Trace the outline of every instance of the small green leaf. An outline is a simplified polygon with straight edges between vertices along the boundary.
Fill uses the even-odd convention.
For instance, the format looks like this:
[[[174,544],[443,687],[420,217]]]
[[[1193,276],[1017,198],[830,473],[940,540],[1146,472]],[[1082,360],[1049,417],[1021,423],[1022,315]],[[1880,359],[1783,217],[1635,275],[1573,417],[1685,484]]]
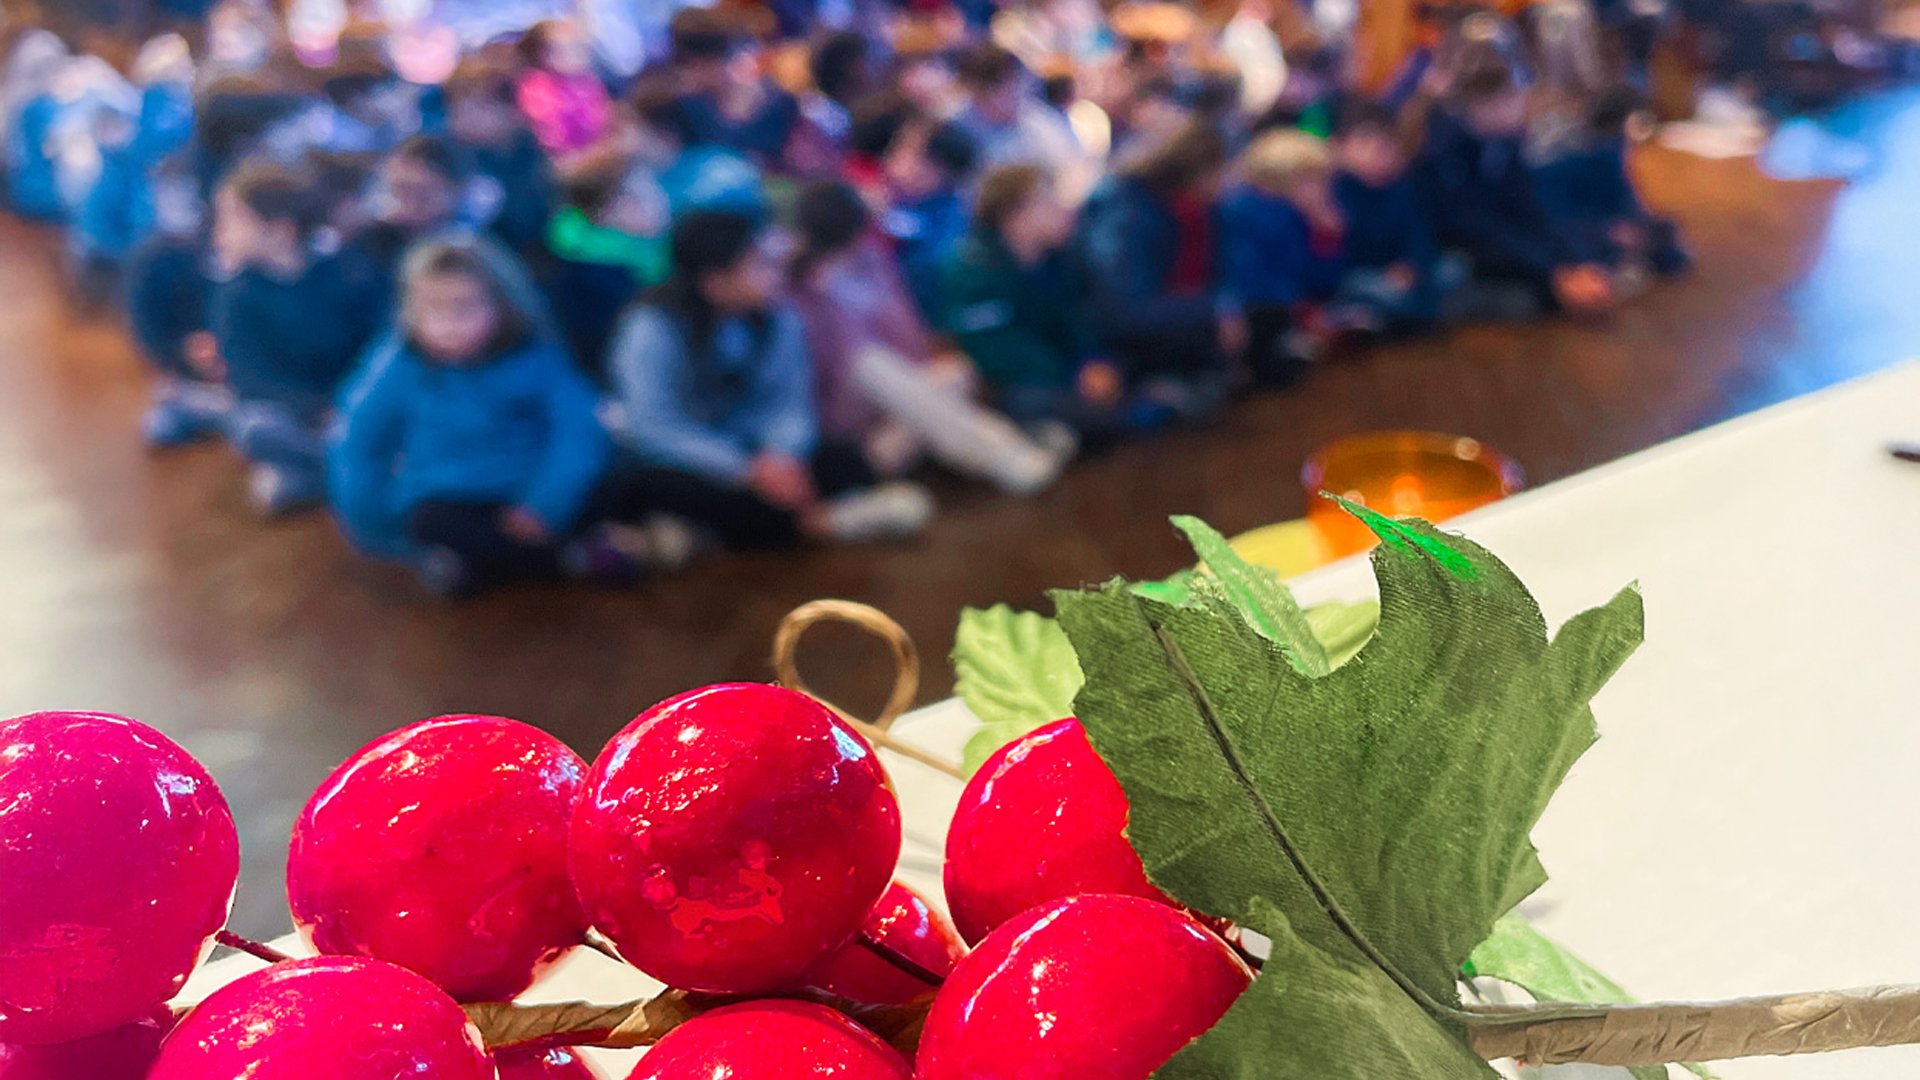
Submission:
[[[1135,583],[1132,588],[1136,595],[1177,606],[1189,603],[1191,586],[1197,575],[1194,570],[1183,570],[1164,580]]]
[[[1333,667],[1339,667],[1358,654],[1373,634],[1379,623],[1380,607],[1378,601],[1368,600],[1354,603],[1331,602],[1308,608],[1305,614],[1316,636],[1322,643]]]
[[[1333,669],[1326,650],[1314,633],[1312,625],[1288,589],[1271,570],[1246,563],[1221,534],[1195,517],[1175,516],[1172,523],[1184,533],[1209,572],[1224,586],[1227,596],[1256,629],[1280,647],[1291,664],[1304,675],[1321,676]]]
[[[965,767],[970,774],[999,748],[1046,724],[1071,715],[1073,700],[1083,681],[1072,647],[1054,620],[1032,612],[1018,612],[1003,604],[987,610],[968,609],[962,613],[953,656],[958,694],[983,725],[964,749]]]
[[[1623,988],[1554,941],[1541,934],[1526,919],[1510,913],[1496,923],[1492,935],[1471,953],[1469,964],[1475,975],[1500,979],[1523,988],[1539,1001],[1604,1004],[1629,1003],[1634,1000]]]
[[[1558,943],[1542,934],[1522,917],[1509,913],[1497,922],[1492,935],[1474,951],[1467,965],[1473,974],[1497,979],[1519,986],[1539,1001],[1568,1003],[1627,1004],[1636,1001],[1625,989]],[[1665,1080],[1669,1072],[1664,1066],[1630,1070],[1641,1080]],[[1712,1075],[1703,1065],[1687,1064],[1682,1067],[1700,1077],[1712,1080]]]

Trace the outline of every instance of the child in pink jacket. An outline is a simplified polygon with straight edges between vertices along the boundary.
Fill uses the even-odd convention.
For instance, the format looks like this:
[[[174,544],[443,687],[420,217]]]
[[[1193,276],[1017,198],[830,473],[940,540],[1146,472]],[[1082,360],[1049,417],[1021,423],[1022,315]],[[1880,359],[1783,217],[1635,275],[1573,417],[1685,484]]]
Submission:
[[[520,43],[527,69],[518,82],[517,99],[542,147],[558,159],[592,148],[606,138],[613,125],[613,103],[607,86],[593,70],[591,55],[585,38],[571,21],[558,19],[542,22],[530,29]]]

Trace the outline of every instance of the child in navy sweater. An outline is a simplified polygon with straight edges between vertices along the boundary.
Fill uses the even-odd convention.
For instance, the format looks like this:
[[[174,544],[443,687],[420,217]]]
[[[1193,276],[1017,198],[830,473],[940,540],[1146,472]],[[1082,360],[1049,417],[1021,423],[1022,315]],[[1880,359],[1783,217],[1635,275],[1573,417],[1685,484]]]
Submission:
[[[1638,276],[1649,272],[1666,278],[1684,272],[1691,264],[1674,223],[1653,214],[1642,204],[1627,169],[1627,126],[1639,105],[1638,97],[1629,89],[1610,91],[1592,103],[1583,135],[1555,160],[1534,168],[1535,185],[1549,214],[1566,224],[1581,245],[1620,271]]]
[[[512,250],[524,254],[538,249],[543,239],[556,194],[552,164],[518,106],[512,73],[476,58],[462,63],[445,86],[448,131],[454,141],[464,150],[486,183],[486,201],[491,204],[492,232]]]
[[[316,257],[311,242],[320,217],[320,202],[298,175],[262,160],[242,165],[223,184],[216,195],[212,239],[215,268],[223,278],[212,292],[210,321],[225,379],[237,401],[228,436],[252,467],[249,488],[254,507],[266,515],[277,515],[316,504],[323,494],[322,435],[336,390],[357,361],[387,312],[384,294],[368,291],[334,259]]]
[[[125,272],[125,302],[130,331],[155,374],[153,402],[142,424],[149,446],[166,449],[215,435],[225,429],[233,399],[223,383],[216,340],[211,329],[211,299],[213,288],[210,253],[203,233],[206,215],[193,191],[185,155],[178,155],[158,172],[155,232],[132,253]]]
[[[1220,209],[1221,258],[1219,289],[1223,302],[1243,312],[1249,331],[1248,362],[1258,380],[1270,385],[1287,383],[1298,374],[1300,363],[1318,356],[1336,332],[1326,305],[1335,298],[1345,272],[1344,222],[1332,194],[1333,159],[1324,142],[1314,135],[1291,129],[1269,131],[1254,141],[1240,162],[1245,182],[1224,199]]]
[[[1334,194],[1345,223],[1346,278],[1341,289],[1346,297],[1366,304],[1379,316],[1382,330],[1414,333],[1439,319],[1444,299],[1465,272],[1454,261],[1444,260],[1427,210],[1408,171],[1408,159],[1395,116],[1385,105],[1362,101],[1346,110],[1331,145],[1339,171],[1334,180]]]
[[[1556,218],[1542,201],[1523,153],[1530,104],[1527,88],[1505,69],[1482,69],[1465,78],[1446,107],[1432,115],[1422,163],[1426,197],[1442,244],[1465,255],[1472,264],[1476,290],[1483,296],[1510,295],[1523,301],[1528,314],[1556,307],[1575,313],[1598,313],[1614,304],[1611,276],[1595,252],[1582,248],[1565,220]]]

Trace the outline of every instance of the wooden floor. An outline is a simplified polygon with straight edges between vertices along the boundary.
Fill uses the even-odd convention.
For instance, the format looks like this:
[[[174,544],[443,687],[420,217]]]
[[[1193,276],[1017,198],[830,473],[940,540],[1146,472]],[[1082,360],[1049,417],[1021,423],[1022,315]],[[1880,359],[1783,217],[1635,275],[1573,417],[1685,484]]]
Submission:
[[[949,690],[943,657],[960,607],[1002,601],[1038,606],[1043,589],[1121,575],[1164,575],[1184,561],[1166,516],[1194,512],[1230,532],[1301,514],[1297,467],[1315,444],[1353,430],[1414,426],[1473,435],[1518,457],[1535,483],[1556,479],[1698,427],[1920,353],[1920,200],[1920,98],[1906,94],[1858,105],[1845,120],[1882,155],[1876,172],[1852,186],[1768,182],[1747,162],[1709,162],[1652,151],[1641,161],[1652,202],[1683,220],[1699,256],[1699,272],[1603,322],[1465,329],[1443,340],[1391,348],[1327,369],[1298,391],[1247,403],[1220,429],[1169,438],[1079,466],[1057,491],[1026,503],[955,489],[930,537],[908,549],[720,558],[631,594],[529,588],[454,607],[425,598],[403,574],[354,558],[323,517],[265,526],[247,514],[236,462],[219,446],[149,455],[137,434],[146,391],[140,366],[113,320],[73,313],[61,289],[54,238],[11,222],[0,223],[0,693],[0,715],[53,707],[121,711],[161,726],[209,763],[242,816],[248,859],[238,925],[260,935],[285,928],[280,872],[288,824],[324,771],[375,734],[424,716],[455,711],[503,712],[555,730],[589,756],[615,729],[656,699],[712,680],[768,678],[767,641],[781,613],[810,598],[839,595],[876,603],[902,619],[932,660],[925,696]],[[805,658],[822,691],[863,706],[881,693],[880,656],[855,639],[826,636]],[[1766,483],[1765,476],[1728,476],[1726,483]]]

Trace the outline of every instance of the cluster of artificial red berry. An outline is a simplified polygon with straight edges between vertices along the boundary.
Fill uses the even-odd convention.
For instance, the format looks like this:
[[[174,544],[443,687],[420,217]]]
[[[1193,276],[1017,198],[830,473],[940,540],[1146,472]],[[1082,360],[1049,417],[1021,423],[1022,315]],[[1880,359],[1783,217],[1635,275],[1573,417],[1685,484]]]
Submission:
[[[312,797],[294,829],[287,884],[295,920],[322,957],[276,964],[224,987],[177,1021],[166,1007],[222,929],[237,885],[239,839],[229,808],[206,771],[176,744],[134,720],[88,714],[36,714],[0,723],[0,1080],[398,1080],[556,1080],[594,1075],[564,1045],[490,1052],[458,1003],[510,1001],[594,928],[636,968],[711,1005],[665,1034],[631,1079],[934,1080],[1081,1077],[1142,1080],[1225,1013],[1252,977],[1233,946],[1151,886],[1125,836],[1127,798],[1072,719],[1002,749],[970,782],[950,830],[944,881],[953,924],[892,877],[903,841],[899,804],[872,746],[811,697],[770,686],[734,684],[693,691],[650,709],[617,735],[591,767],[547,733],[505,718],[465,716],[422,721],[372,743],[339,768]],[[915,1061],[823,1000],[928,1007]]]

